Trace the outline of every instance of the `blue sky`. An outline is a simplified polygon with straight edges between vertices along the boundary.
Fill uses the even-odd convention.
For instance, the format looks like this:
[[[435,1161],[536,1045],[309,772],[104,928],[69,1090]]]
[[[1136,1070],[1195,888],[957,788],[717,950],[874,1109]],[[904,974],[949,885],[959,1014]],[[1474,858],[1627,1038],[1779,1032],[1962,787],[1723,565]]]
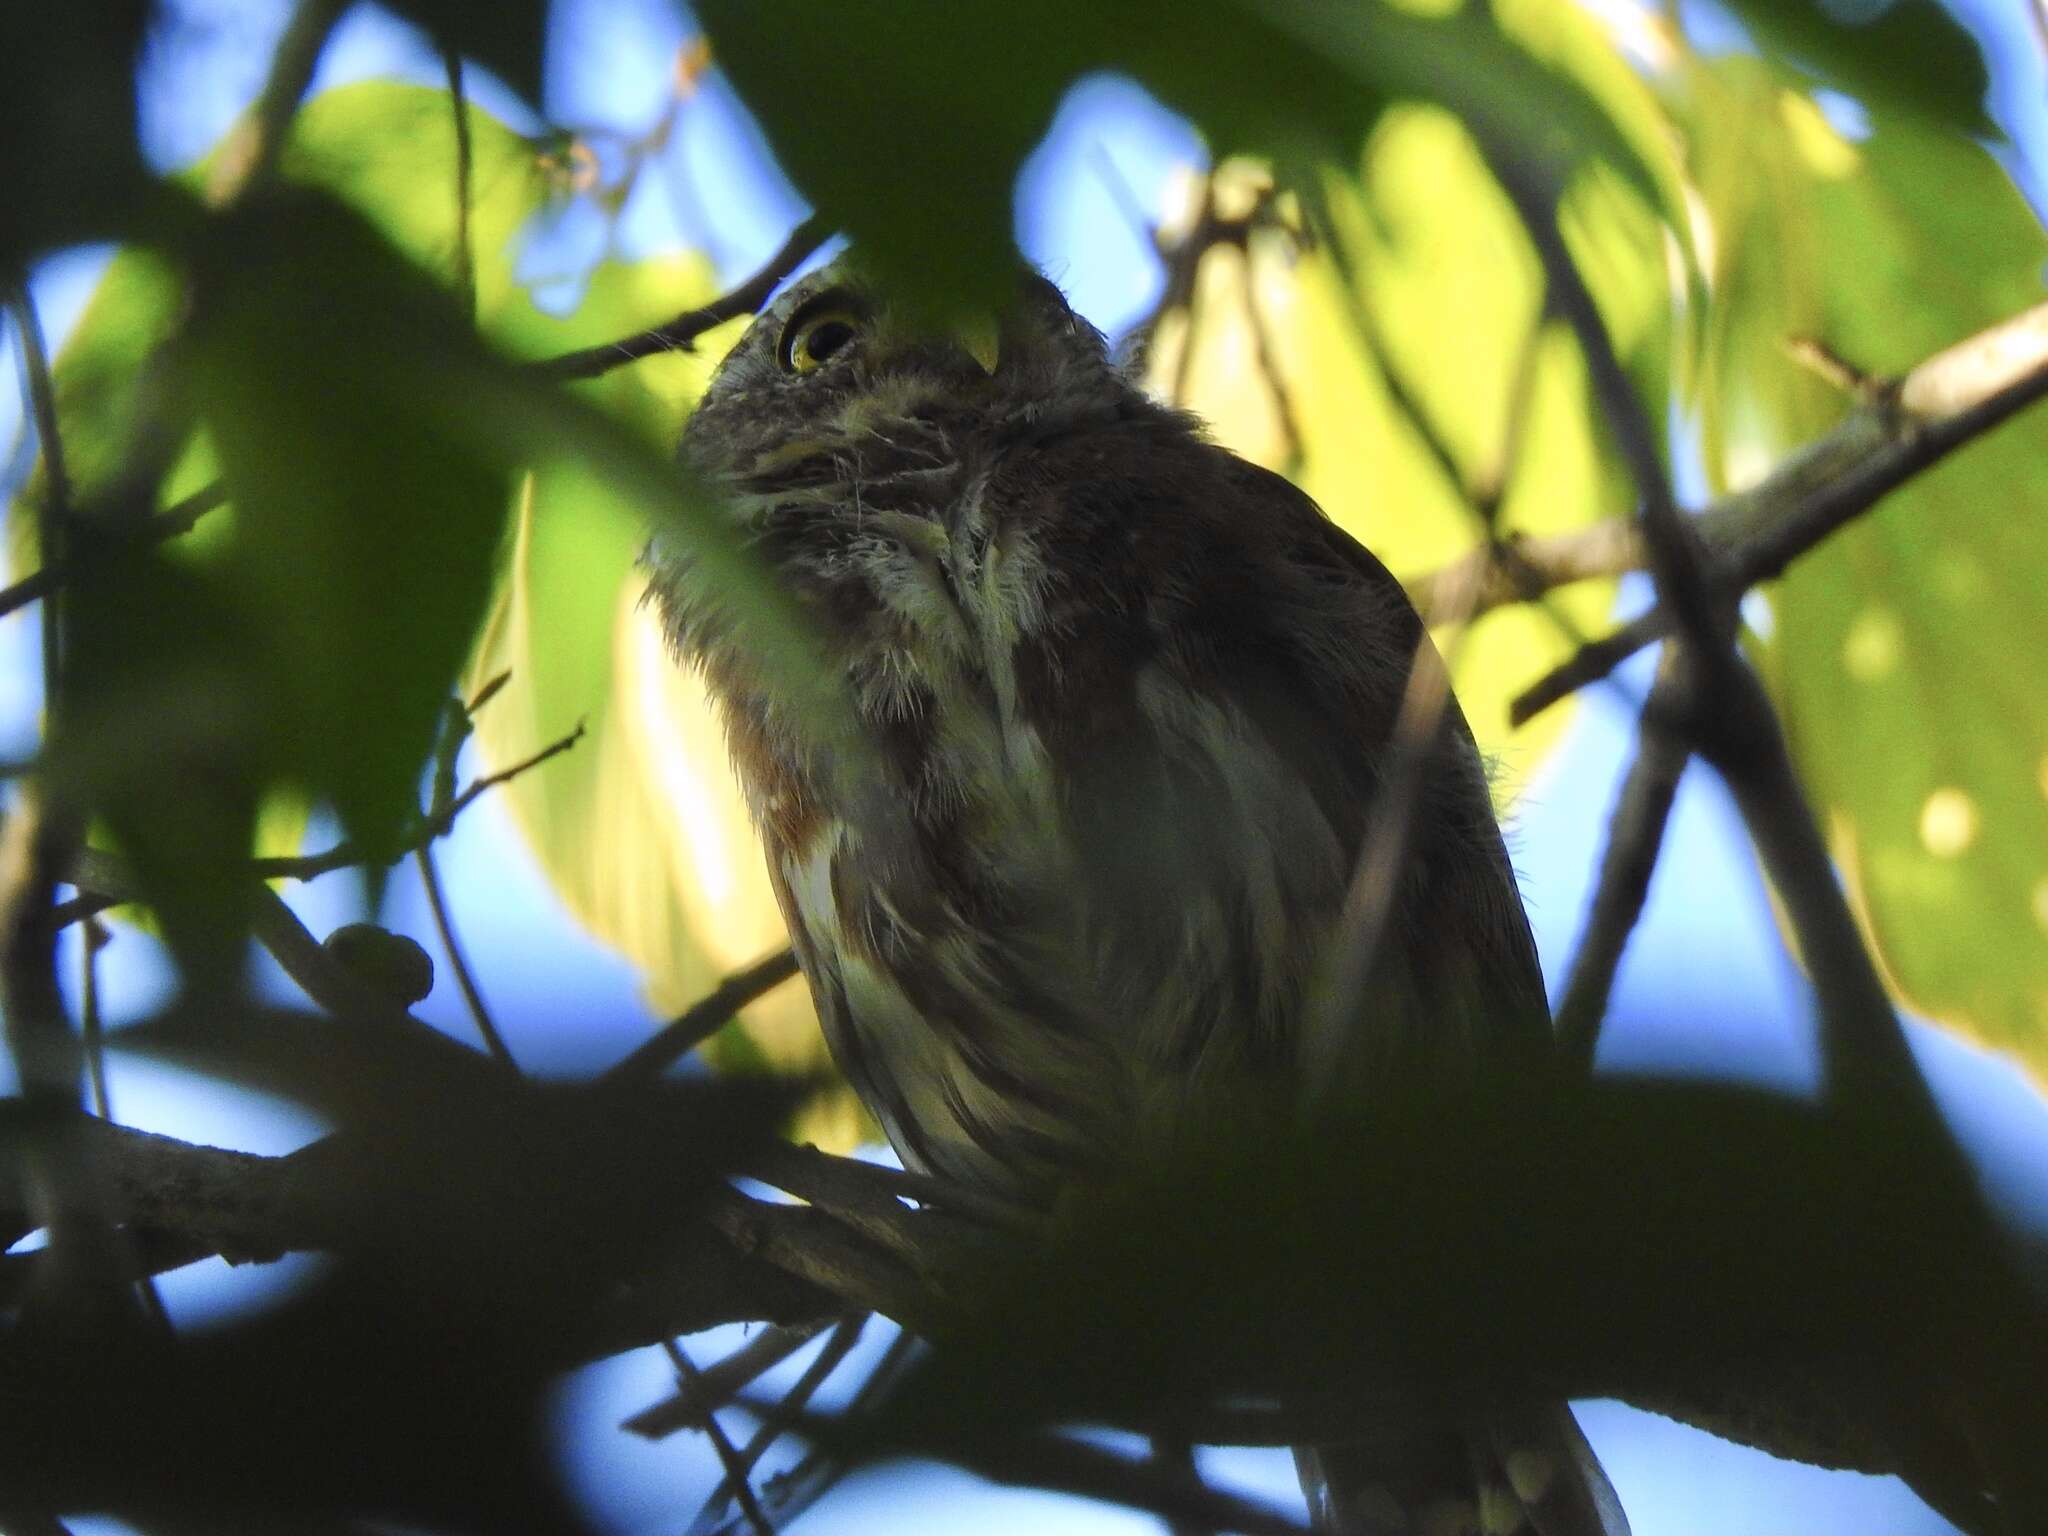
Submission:
[[[1814,1080],[1805,984],[1780,941],[1744,836],[1718,786],[1697,767],[1687,774],[1645,918],[1620,974],[1602,1069],[1737,1074],[1800,1091]],[[485,990],[522,1059],[551,1073],[584,1071],[623,1052],[652,1025],[629,967],[575,930],[488,799],[463,819],[440,853],[459,925]],[[1160,281],[1149,247],[1097,168],[1103,155],[1141,202],[1156,207],[1168,175],[1201,156],[1196,136],[1126,83],[1097,79],[1076,89],[1020,185],[1020,240],[1093,320],[1113,333],[1145,309]],[[706,248],[729,276],[752,270],[804,211],[732,95],[715,76],[693,101],[665,158],[635,190],[617,227],[574,213],[532,236],[521,272],[552,304],[573,305],[584,269],[608,252],[632,256],[680,243]],[[1889,1482],[1789,1467],[1617,1405],[1589,1404],[1583,1417],[1643,1536],[1666,1532],[1932,1532],[1946,1529]],[[1567,741],[1522,797],[1511,834],[1547,974],[1563,978],[1634,729],[1625,698],[1646,686],[1642,660],[1580,710]],[[714,1475],[708,1452],[694,1436],[647,1446],[610,1427],[668,1388],[667,1364],[647,1350],[578,1374],[562,1388],[563,1454],[568,1475],[607,1528],[635,1533],[675,1528]],[[144,64],[140,93],[145,151],[160,169],[186,165],[209,147],[256,91],[287,7],[278,0],[179,0]],[[692,31],[685,12],[663,0],[557,0],[542,105],[552,122],[629,133],[663,108],[674,50]],[[948,1471],[880,1467],[805,1518],[805,1533],[924,1529],[1096,1533],[1158,1530],[1151,1520],[1041,1495],[995,1490]],[[1915,1049],[2002,1205],[2037,1231],[2048,1226],[2048,1112],[2033,1087],[2006,1065],[1945,1035],[1915,1027]],[[219,1144],[284,1151],[320,1129],[305,1113],[116,1053],[116,1111],[140,1125]],[[2047,85],[2018,0],[1955,0],[1955,7],[1991,45],[1993,107],[2020,145],[2011,163],[2040,207]],[[373,6],[351,10],[321,63],[316,87],[377,75],[440,82],[440,63],[419,37]],[[231,1272],[216,1261],[170,1276],[164,1288],[177,1316],[196,1325],[274,1293],[317,1260]],[[32,751],[37,707],[34,611],[0,620],[0,756]],[[124,931],[103,962],[110,1018],[137,1018],[164,995],[165,971],[153,940]],[[87,251],[54,257],[34,277],[47,331],[60,338],[89,294],[101,257]],[[361,885],[345,873],[284,893],[317,934],[361,916]],[[1284,1453],[1217,1452],[1209,1462],[1218,1473],[1283,1502],[1296,1498]],[[409,865],[394,878],[381,919],[402,932],[430,932]],[[0,400],[0,468],[14,485],[28,462],[18,404]],[[473,96],[514,123],[541,121],[501,85],[471,70]],[[444,964],[424,1015],[465,1036],[470,1030]],[[1689,2],[1685,14],[1719,42],[1739,44],[1740,32],[1712,7]],[[707,1359],[737,1334],[692,1347]],[[1629,583],[1624,608],[1645,597]]]

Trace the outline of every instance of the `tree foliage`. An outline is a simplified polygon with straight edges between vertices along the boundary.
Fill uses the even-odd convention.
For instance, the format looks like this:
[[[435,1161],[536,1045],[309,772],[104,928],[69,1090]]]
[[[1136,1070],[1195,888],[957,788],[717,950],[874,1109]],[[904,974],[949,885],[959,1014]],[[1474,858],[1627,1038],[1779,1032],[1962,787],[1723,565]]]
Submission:
[[[1098,1457],[1052,1431],[1082,1417],[1190,1437],[1305,1433],[1217,1405],[1294,1388],[1340,1427],[1398,1410],[1418,1381],[1618,1393],[1800,1456],[1903,1472],[1960,1524],[2021,1531],[2048,1509],[2029,1451],[2048,1333],[1904,1055],[1889,996],[2043,1068],[2048,1058],[2048,718],[2023,664],[2041,641],[2043,419],[2021,410],[2048,387],[2042,228],[1989,148],[1976,45],[1933,0],[1901,0],[1859,25],[1826,4],[1738,5],[1758,47],[1710,55],[1646,11],[1623,28],[1563,0],[1055,4],[1003,12],[940,2],[699,6],[711,51],[817,215],[741,299],[761,297],[833,229],[940,321],[985,308],[1014,269],[1013,188],[1068,90],[1102,70],[1134,79],[1203,134],[1176,208],[1145,209],[1164,289],[1130,341],[1137,365],[1240,452],[1291,475],[1411,584],[1509,801],[1559,737],[1560,699],[1648,637],[1665,639],[1637,794],[1621,806],[1580,975],[1585,1058],[1658,845],[1675,765],[1695,750],[1729,777],[1813,977],[1828,1084],[1818,1104],[1573,1080],[1473,1103],[1405,1105],[1346,1150],[1218,1143],[1213,1167],[1156,1171],[1059,1230],[924,1184],[776,1151],[778,1123],[844,1148],[860,1127],[824,1056],[781,961],[690,1013],[652,1054],[587,1090],[535,1088],[421,1025],[366,965],[300,931],[263,880],[424,857],[464,806],[454,754],[471,732],[570,910],[633,960],[666,1010],[783,941],[713,720],[639,605],[633,554],[658,524],[720,571],[762,657],[837,709],[806,630],[669,456],[710,364],[744,315],[697,252],[600,263],[571,313],[538,308],[514,266],[523,233],[593,187],[589,151],[566,128],[525,135],[464,98],[462,58],[537,91],[545,8],[400,4],[450,60],[448,88],[366,82],[301,99],[337,8],[301,0],[263,96],[207,161],[159,179],[136,152],[132,77],[151,17],[140,3],[12,9],[0,24],[0,112],[13,162],[0,225],[41,459],[12,507],[10,607],[43,603],[48,736],[8,809],[0,871],[0,996],[23,1088],[4,1125],[10,1240],[47,1226],[49,1248],[0,1258],[0,1517],[102,1507],[175,1523],[194,1511],[568,1530],[577,1520],[531,1452],[545,1383],[568,1362],[739,1317],[798,1324],[872,1307],[949,1346],[895,1380],[878,1415],[785,1413],[818,1448],[785,1511],[854,1459],[911,1450],[1218,1525],[1266,1521],[1185,1475]],[[101,1133],[75,1115],[89,1060],[53,979],[54,933],[111,907],[159,925],[179,959],[181,995],[135,1042],[316,1104],[336,1134],[279,1166]],[[130,1282],[205,1252],[253,1259],[306,1247],[340,1255],[326,1284],[275,1318],[195,1344],[149,1333]],[[88,239],[120,246],[59,355],[44,358],[25,275],[41,256]],[[250,939],[273,951],[315,1006],[283,1017],[247,997]],[[1710,504],[1669,518],[1671,444],[1698,457]],[[1659,606],[1608,640],[1617,578],[1643,569]],[[698,1045],[732,1080],[665,1090],[650,1078]],[[247,1402],[310,1370],[327,1384],[266,1421]],[[1322,1358],[1301,1359],[1273,1318],[1316,1316]],[[1426,1156],[1432,1125],[1487,1124],[1455,1157]],[[777,1208],[732,1190],[744,1171],[809,1202]],[[304,852],[308,808],[331,810],[343,844]],[[405,1404],[377,1427],[336,1423],[344,1402]],[[271,1452],[258,1478],[196,1422]],[[701,81],[696,53],[678,62],[678,112]],[[1159,1261],[1188,1282],[1159,1306]],[[1327,1235],[1404,1232],[1396,1249]]]

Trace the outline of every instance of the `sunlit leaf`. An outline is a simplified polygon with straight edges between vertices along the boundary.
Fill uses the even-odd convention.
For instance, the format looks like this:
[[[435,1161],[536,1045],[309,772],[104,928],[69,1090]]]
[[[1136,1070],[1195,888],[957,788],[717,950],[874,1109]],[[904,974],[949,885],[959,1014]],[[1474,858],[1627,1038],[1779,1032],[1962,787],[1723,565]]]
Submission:
[[[1772,593],[1773,626],[1760,650],[1803,774],[1883,966],[1908,1004],[2043,1067],[2048,1059],[2048,711],[2015,659],[2038,653],[2045,639],[2038,594],[2048,588],[2048,555],[2038,535],[2048,504],[2038,468],[2048,453],[2048,426],[2037,413],[2019,418],[1912,483],[1796,564]],[[2048,239],[2004,172],[1976,145],[1908,121],[1889,124],[1858,146],[1834,138],[1799,99],[1771,89],[1755,66],[1727,60],[1712,75],[1776,109],[1742,116],[1744,168],[1707,183],[1711,201],[1764,170],[1772,203],[1712,209],[1723,226],[1748,231],[1721,258],[1742,289],[1706,368],[1710,466],[1725,483],[1746,484],[1772,459],[1822,431],[1845,407],[1791,360],[1784,342],[1810,336],[1871,373],[1896,372],[2039,299]]]

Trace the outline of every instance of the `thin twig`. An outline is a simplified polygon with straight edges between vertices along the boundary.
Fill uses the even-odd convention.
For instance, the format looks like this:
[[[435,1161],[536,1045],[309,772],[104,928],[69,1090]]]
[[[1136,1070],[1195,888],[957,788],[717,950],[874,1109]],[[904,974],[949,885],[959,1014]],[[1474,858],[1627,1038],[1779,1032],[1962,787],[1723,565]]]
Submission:
[[[727,1405],[760,1376],[794,1354],[833,1324],[831,1319],[821,1318],[800,1323],[763,1329],[732,1353],[703,1369],[676,1394],[626,1419],[620,1428],[647,1439],[656,1439],[689,1426],[698,1416]]]
[[[1289,388],[1281,370],[1276,344],[1259,304],[1255,269],[1247,242],[1242,268],[1242,300],[1253,341],[1258,369],[1265,383],[1280,426],[1286,454],[1282,472],[1291,475],[1297,471],[1305,457],[1305,444]]]
[[[1527,438],[1544,340],[1551,317],[1549,290],[1546,285],[1544,298],[1523,336],[1508,383],[1501,434],[1492,461],[1478,473],[1469,494],[1490,537],[1497,539],[1500,511],[1519,468]]]
[[[451,830],[458,818],[478,799],[576,746],[587,731],[581,721],[574,730],[526,758],[477,779],[403,832],[388,856],[394,859],[421,850]],[[307,881],[341,869],[361,866],[377,858],[353,842],[345,841],[317,854],[259,858],[251,862],[251,872],[263,880],[285,879]]]
[[[80,954],[80,1032],[85,1061],[90,1102],[94,1113],[101,1119],[113,1120],[107,1079],[104,1031],[99,990],[99,954],[110,939],[104,927],[96,921],[87,921],[81,935]]]
[[[1360,263],[1338,234],[1319,201],[1307,200],[1305,204],[1317,216],[1320,247],[1329,253],[1336,272],[1336,290],[1351,328],[1379,375],[1390,404],[1410,428],[1454,495],[1469,500],[1466,476],[1450,446],[1394,361],[1391,348],[1366,297]],[[1427,613],[1429,608],[1418,599],[1417,606]]]
[[[1635,756],[1608,826],[1608,841],[1586,925],[1556,1014],[1557,1030],[1562,1055],[1581,1071],[1592,1068],[1613,985],[1625,947],[1643,909],[1682,772],[1690,755],[1685,743],[1664,718],[1676,705],[1662,684],[1644,707]]]
[[[51,921],[54,891],[70,866],[83,827],[79,814],[35,780],[18,796],[0,832],[0,1013],[25,1104],[38,1119],[21,1146],[27,1199],[35,1225],[49,1228],[49,1249],[34,1260],[32,1301],[36,1318],[59,1318],[89,1334],[103,1331],[113,1338],[135,1315],[122,1301],[124,1260],[97,1164],[88,1154],[78,1114],[84,1074],[83,1055],[66,1013],[57,973],[56,930]]]
[[[471,1018],[490,1055],[512,1071],[519,1071],[518,1064],[488,1008],[457,936],[430,846],[422,845],[413,854],[433,921]]]
[[[414,1071],[449,1070],[467,1074],[481,1067],[490,1071],[489,1059],[381,997],[337,961],[267,884],[253,881],[251,929],[254,937],[313,1002],[332,1014],[377,1032],[389,1046],[404,1052]],[[63,873],[63,878],[115,906],[141,898],[141,885],[122,860],[101,850],[79,849]]]
[[[465,318],[474,323],[476,314],[477,286],[471,227],[473,156],[463,62],[458,50],[444,42],[440,50],[450,101],[456,152],[455,210],[457,247],[456,260],[458,290]]]
[[[947,1312],[944,1298],[933,1295],[916,1269],[865,1241],[835,1218],[800,1207],[819,1221],[805,1231],[805,1240],[798,1241],[782,1207],[774,1206],[727,1188],[706,1202],[704,1213],[711,1223],[742,1251],[861,1308],[878,1311],[921,1333],[936,1333]]]
[[[762,1494],[771,1515],[788,1523],[828,1492],[849,1469],[845,1459],[822,1447],[812,1450],[795,1467],[769,1480]],[[850,1419],[884,1398],[907,1368],[915,1352],[916,1340],[909,1332],[898,1333],[842,1415]],[[740,1527],[735,1521],[719,1527],[709,1536],[738,1536]]]
[[[822,218],[814,214],[799,224],[776,253],[752,277],[707,305],[683,314],[661,326],[612,342],[551,358],[531,365],[531,371],[547,379],[568,381],[596,377],[616,367],[652,355],[677,350],[692,351],[699,336],[732,319],[755,312],[775,289],[823,244],[832,231]]]
[[[217,481],[141,523],[126,540],[117,536],[97,549],[97,558],[101,560],[119,548],[145,547],[187,533],[205,513],[227,502],[226,487]],[[83,561],[76,557],[51,561],[45,551],[40,568],[0,591],[0,618],[36,600],[43,599],[77,581],[97,561]]]
[[[705,1409],[696,1416],[696,1424],[709,1438],[725,1472],[725,1479],[719,1486],[738,1502],[750,1528],[760,1536],[774,1536],[774,1528],[756,1498],[746,1465],[713,1410]],[[701,1375],[678,1341],[669,1339],[663,1346],[677,1374],[680,1386],[694,1390]]]
[[[253,107],[232,132],[228,142],[217,155],[206,191],[208,200],[216,206],[227,206],[265,184],[276,172],[292,118],[311,81],[328,37],[345,7],[341,0],[298,0],[277,46],[266,81]]]
[[[61,566],[68,553],[73,510],[71,481],[59,423],[52,369],[33,292],[24,277],[11,294],[23,356],[23,372],[44,469],[44,494],[35,512],[40,561]],[[42,615],[42,667],[45,708],[55,710],[61,702],[62,627],[57,603],[47,604]]]
[[[1576,336],[1600,413],[1632,478],[1638,497],[1638,520],[1661,601],[1675,610],[1679,629],[1696,648],[1696,663],[1712,677],[1731,662],[1732,611],[1712,590],[1696,528],[1679,510],[1664,468],[1661,440],[1617,355],[1598,306],[1568,250],[1558,218],[1557,188],[1517,158],[1497,153],[1491,157],[1493,171],[1517,211],[1545,273],[1548,302]]]
[[[1213,172],[1203,177],[1195,226],[1169,257],[1169,293],[1164,303],[1177,303],[1185,315],[1180,352],[1177,358],[1171,393],[1172,402],[1184,405],[1188,399],[1198,339],[1197,309],[1195,303],[1200,267],[1214,241],[1217,226],[1214,214],[1215,181]]]
[[[739,1457],[737,1470],[729,1468],[725,1479],[707,1497],[690,1529],[695,1536],[715,1528],[727,1502],[751,1490],[750,1474],[766,1451],[786,1432],[792,1420],[802,1417],[819,1388],[839,1367],[858,1341],[868,1321],[869,1314],[857,1314],[842,1320],[787,1393],[771,1406]]]
[[[744,1008],[795,974],[798,967],[793,951],[785,947],[735,974],[603,1073],[598,1081],[612,1085],[643,1082],[655,1077],[714,1034]]]
[[[970,1444],[937,1450],[944,1458],[993,1481],[1071,1494],[1150,1512],[1173,1524],[1234,1531],[1247,1536],[1310,1536],[1307,1526],[1266,1506],[1204,1483],[1199,1477],[1128,1458],[1059,1432],[977,1436]]]
[[[413,855],[434,924],[468,1011],[490,1054],[515,1073],[519,1067],[483,998],[481,989],[456,933],[452,912],[439,879],[430,836],[413,847]],[[443,727],[435,751],[429,806],[424,822],[428,826],[452,827],[455,818],[457,767],[461,748],[472,733],[471,710],[459,700],[451,700],[444,712]],[[517,775],[567,746],[560,743],[508,771]],[[583,728],[580,721],[575,734],[564,741],[572,744]],[[496,690],[488,684],[479,699]]]

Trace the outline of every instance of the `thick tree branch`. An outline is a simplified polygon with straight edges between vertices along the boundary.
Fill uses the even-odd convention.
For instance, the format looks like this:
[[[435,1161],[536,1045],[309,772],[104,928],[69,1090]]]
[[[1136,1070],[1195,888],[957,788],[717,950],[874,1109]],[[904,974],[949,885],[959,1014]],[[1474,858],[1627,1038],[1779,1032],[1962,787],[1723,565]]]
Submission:
[[[2048,393],[2048,303],[1978,333],[1925,361],[1857,407],[1830,433],[1789,458],[1754,488],[1723,498],[1693,520],[1707,553],[1708,581],[1725,600],[1781,574],[1795,559],[1921,473]],[[1517,543],[1516,554],[1545,587],[1638,569],[1644,565],[1645,549],[1629,524],[1602,524],[1579,533]],[[1510,716],[1519,724],[1579,688],[1604,677],[1634,652],[1672,632],[1671,616],[1661,604],[1612,634],[1589,643],[1514,700]],[[1504,572],[1484,578],[1482,607],[1515,600],[1523,590]],[[1416,580],[1411,591],[1452,579],[1472,580],[1461,566],[1491,563],[1483,549],[1444,571]]]

